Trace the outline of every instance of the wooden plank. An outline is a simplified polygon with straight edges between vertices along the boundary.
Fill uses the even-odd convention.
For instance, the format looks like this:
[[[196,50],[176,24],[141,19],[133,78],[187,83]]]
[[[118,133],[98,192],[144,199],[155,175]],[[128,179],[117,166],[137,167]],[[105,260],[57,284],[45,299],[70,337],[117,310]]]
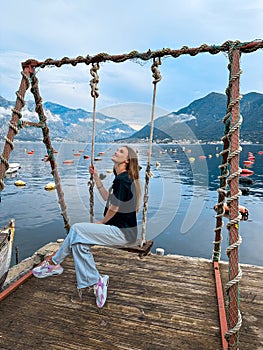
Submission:
[[[137,255],[121,250],[102,247],[94,247],[93,251],[99,272],[110,274],[110,282],[107,302],[103,309],[98,309],[95,304],[95,299],[92,293],[88,293],[83,303],[72,303],[70,299],[76,288],[75,272],[72,257],[67,258],[63,263],[64,273],[60,276],[41,279],[31,278],[24,284],[0,303],[0,349],[7,349],[15,348],[19,350],[38,349],[74,350],[93,349],[157,350],[189,349],[212,350],[221,348],[221,344],[218,313],[212,263],[206,260],[181,257],[173,257],[150,255],[141,259]],[[247,339],[242,344],[242,349],[249,349]],[[226,264],[222,266],[223,271],[227,270]],[[258,293],[253,302],[259,298]],[[260,307],[256,315],[260,315]],[[250,299],[250,293],[245,296]],[[258,279],[253,275],[253,280]]]

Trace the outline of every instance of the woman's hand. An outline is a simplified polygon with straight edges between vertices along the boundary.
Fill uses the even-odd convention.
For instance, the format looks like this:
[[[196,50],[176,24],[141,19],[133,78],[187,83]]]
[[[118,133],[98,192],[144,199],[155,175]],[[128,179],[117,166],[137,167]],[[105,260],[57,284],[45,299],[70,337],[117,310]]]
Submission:
[[[94,178],[98,178],[99,177],[97,169],[94,165],[90,165],[89,168],[90,175],[91,174],[93,174]]]

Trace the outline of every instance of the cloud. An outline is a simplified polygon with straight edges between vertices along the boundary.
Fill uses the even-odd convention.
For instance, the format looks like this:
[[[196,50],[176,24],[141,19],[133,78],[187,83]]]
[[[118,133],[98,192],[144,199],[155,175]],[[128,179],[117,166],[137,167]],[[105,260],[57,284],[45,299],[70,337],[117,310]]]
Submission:
[[[111,55],[127,53],[133,50],[143,52],[165,48],[179,49],[183,46],[197,47],[204,43],[220,45],[227,40],[251,41],[262,36],[263,28],[263,3],[259,0],[244,1],[230,0],[215,1],[207,0],[190,0],[184,3],[178,0],[163,0],[161,4],[155,0],[135,0],[129,3],[119,0],[107,1],[101,0],[95,7],[85,0],[47,0],[43,2],[32,0],[15,0],[1,3],[1,12],[5,14],[1,19],[0,26],[0,95],[13,101],[21,79],[21,62],[29,58],[35,58],[41,61],[49,57],[59,60],[65,56],[73,58],[82,55],[94,55],[101,52],[106,52]],[[166,110],[175,111],[212,91],[224,93],[228,80],[228,60],[225,54],[220,53],[216,55],[202,54],[192,57],[186,55],[176,59],[164,57],[160,70],[163,78],[157,88],[157,105]],[[98,110],[115,105],[134,103],[151,105],[153,87],[152,83],[151,62],[129,62],[122,63],[108,62],[101,64],[99,88]],[[81,108],[91,111],[93,107],[89,84],[90,78],[89,68],[84,63],[75,67],[47,68],[37,70],[39,80],[40,92],[44,101],[50,101],[74,108]],[[263,84],[262,49],[252,54],[243,54],[241,60],[243,72],[241,79],[241,89],[243,93],[251,91],[263,92]],[[132,124],[139,126],[140,121],[131,119]],[[29,11],[25,18],[25,8]],[[31,98],[29,93],[26,98]],[[255,66],[257,73],[255,77]]]

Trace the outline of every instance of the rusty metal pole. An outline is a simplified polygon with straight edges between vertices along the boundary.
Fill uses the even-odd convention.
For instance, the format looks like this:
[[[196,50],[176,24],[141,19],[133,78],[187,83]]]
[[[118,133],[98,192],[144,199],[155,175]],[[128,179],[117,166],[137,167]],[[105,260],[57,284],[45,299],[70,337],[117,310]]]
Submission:
[[[239,77],[240,69],[240,54],[239,50],[233,50],[232,56],[231,77],[238,77],[233,80],[231,95],[231,102],[237,100],[232,109],[232,115],[231,128],[239,121],[239,115],[240,105],[239,101],[240,91],[240,81]],[[229,289],[229,326],[231,330],[237,325],[239,317],[239,284],[235,282]],[[230,161],[230,176],[238,172],[239,168],[239,152],[236,151],[240,148],[239,141],[239,136],[240,132],[239,127],[234,129],[231,138],[231,152],[233,156]],[[238,198],[239,186],[239,176],[233,176],[230,186],[230,196],[234,198],[231,202],[230,207],[230,222],[235,220],[239,215],[238,208],[239,202]],[[229,251],[229,279],[233,280],[238,276],[239,270],[239,258],[238,245]],[[229,234],[230,232],[230,245],[235,244],[239,239],[239,227],[238,223],[230,224]],[[232,350],[238,349],[238,332],[237,332],[229,336],[229,348]]]
[[[3,151],[1,156],[0,169],[0,190],[3,190],[4,186],[3,180],[5,175],[5,173],[8,168],[8,161],[10,154],[14,147],[13,142],[15,136],[18,132],[17,126],[18,122],[21,117],[21,111],[25,104],[24,99],[25,94],[30,85],[29,79],[34,70],[31,65],[29,65],[23,69],[22,73],[22,78],[19,89],[16,93],[17,97],[15,107],[14,107],[11,119],[9,123],[9,128],[8,133],[5,139],[5,143]]]

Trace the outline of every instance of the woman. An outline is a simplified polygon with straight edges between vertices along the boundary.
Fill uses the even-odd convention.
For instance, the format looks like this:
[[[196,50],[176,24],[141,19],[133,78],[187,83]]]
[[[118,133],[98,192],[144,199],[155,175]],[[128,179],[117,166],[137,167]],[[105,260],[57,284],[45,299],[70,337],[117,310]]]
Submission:
[[[141,194],[139,180],[139,166],[136,152],[131,148],[127,146],[122,146],[116,150],[111,159],[114,163],[114,170],[115,178],[109,191],[105,189],[101,181],[96,168],[91,165],[89,170],[93,175],[98,190],[103,199],[107,201],[103,219],[96,223],[77,223],[72,226],[67,236],[62,245],[50,261],[46,261],[40,266],[33,269],[33,275],[38,278],[43,278],[54,275],[59,275],[64,271],[60,263],[72,252],[76,271],[77,287],[79,297],[81,301],[84,289],[93,286],[97,306],[101,308],[105,303],[107,296],[107,288],[109,280],[109,276],[105,275],[101,276],[96,267],[93,256],[89,248],[93,245],[105,245],[110,246],[131,244],[135,242],[137,238],[137,222],[136,213],[139,208]]]

